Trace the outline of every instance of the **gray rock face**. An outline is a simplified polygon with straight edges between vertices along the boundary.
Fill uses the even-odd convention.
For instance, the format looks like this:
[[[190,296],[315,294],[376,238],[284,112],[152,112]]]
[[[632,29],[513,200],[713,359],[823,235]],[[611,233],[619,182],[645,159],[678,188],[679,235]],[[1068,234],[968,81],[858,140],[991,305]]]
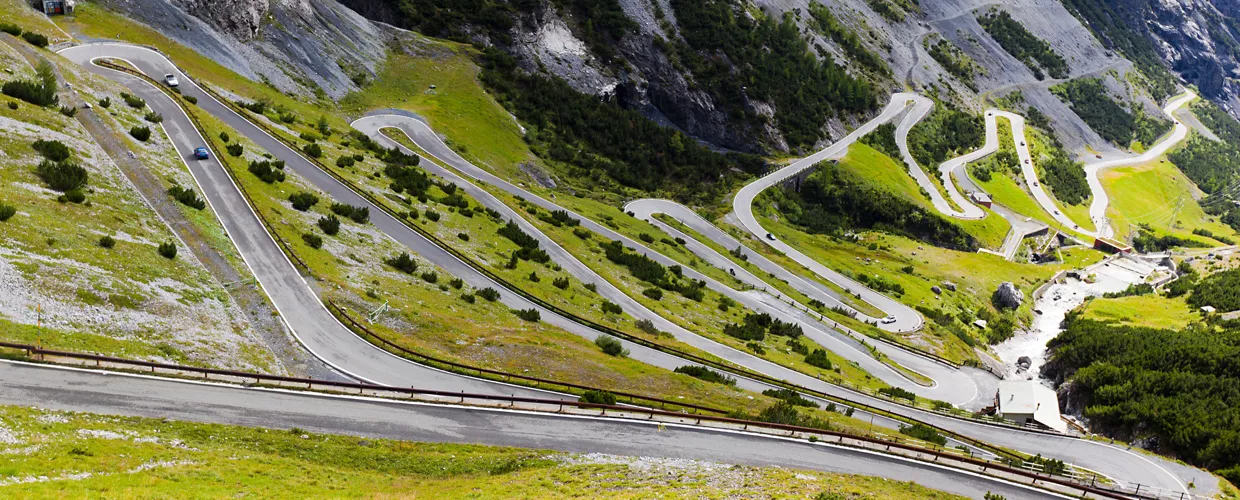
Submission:
[[[269,0],[173,0],[173,4],[190,14],[206,22],[216,29],[244,41],[250,40],[258,35],[260,26],[269,9]]]
[[[1023,293],[1011,282],[1003,282],[994,293],[995,304],[1001,308],[1016,309],[1022,305],[1024,297]]]

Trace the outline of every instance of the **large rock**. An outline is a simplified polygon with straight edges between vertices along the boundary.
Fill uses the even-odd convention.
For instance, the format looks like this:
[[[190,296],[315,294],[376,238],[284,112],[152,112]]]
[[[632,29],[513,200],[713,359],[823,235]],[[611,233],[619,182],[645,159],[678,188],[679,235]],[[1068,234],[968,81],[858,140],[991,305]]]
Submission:
[[[997,307],[1001,308],[1014,309],[1018,308],[1022,305],[1024,297],[1023,293],[1011,282],[1003,282],[994,293],[994,302]]]

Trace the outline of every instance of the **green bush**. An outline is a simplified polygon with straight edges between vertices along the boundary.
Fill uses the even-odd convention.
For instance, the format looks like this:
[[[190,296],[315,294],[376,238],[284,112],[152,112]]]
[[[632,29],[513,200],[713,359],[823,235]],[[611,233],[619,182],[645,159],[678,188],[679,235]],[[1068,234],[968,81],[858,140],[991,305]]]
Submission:
[[[620,340],[612,336],[606,334],[602,334],[595,338],[595,344],[606,354],[617,357],[627,357],[629,354],[629,350],[625,348]]]
[[[226,150],[231,156],[236,157],[240,157],[244,152],[244,148],[241,144],[237,143],[231,143],[226,146]]]
[[[257,114],[264,114],[269,104],[264,100],[250,102],[238,101],[236,102],[239,106]]]
[[[110,108],[111,104],[111,102],[110,97],[105,97],[105,98],[99,101],[98,104],[100,107],[105,109]]]
[[[277,182],[283,182],[286,177],[284,172],[277,168],[273,168],[273,162],[265,160],[263,161],[251,161],[249,165],[249,171],[265,183],[270,184]],[[233,146],[229,145],[230,149]]]
[[[459,278],[455,278],[449,281],[449,285],[453,288],[459,290],[463,288],[464,284],[463,280]]]
[[[471,239],[467,233],[458,233],[457,235],[458,239],[462,240],[463,241],[467,242]]]
[[[896,387],[885,387],[879,389],[878,392],[893,398],[898,398],[905,399],[911,402],[916,402],[916,395],[910,391]]]
[[[824,349],[816,349],[804,358],[804,360],[807,364],[826,370],[831,370],[833,366]]]
[[[151,123],[161,123],[164,119],[162,115],[154,112],[155,111],[149,111],[144,116],[144,120]]]
[[[63,115],[71,118],[75,117],[77,112],[77,108],[73,106],[60,106],[59,112]]]
[[[32,143],[32,148],[41,154],[46,159],[56,162],[62,162],[66,160],[70,157],[71,153],[67,146],[57,140],[44,140],[40,139]]]
[[[196,192],[191,188],[183,188],[174,185],[167,191],[171,196],[179,202],[187,206],[198,210],[202,210],[206,208],[206,202],[197,196]]]
[[[134,126],[129,130],[130,135],[135,139],[142,142],[145,142],[149,140],[151,136],[151,131],[149,127],[143,126]]]
[[[623,310],[621,306],[612,302],[608,300],[604,299],[601,304],[601,309],[604,313],[611,314],[622,314]]]
[[[579,399],[579,402],[594,404],[615,405],[617,401],[616,395],[608,391],[596,390],[586,390]]]
[[[476,302],[475,294],[468,293],[464,293],[460,295],[461,299],[470,304],[472,304]]]
[[[933,428],[921,423],[916,423],[910,426],[901,425],[899,430],[901,433],[917,439],[942,446],[946,445],[947,439],[939,433]]]
[[[323,241],[321,237],[315,234],[311,233],[304,233],[302,236],[303,241],[310,247],[315,249],[319,249],[322,247]]]
[[[197,104],[199,99],[195,96],[190,95],[186,95],[182,97],[191,104]]]
[[[302,191],[290,195],[288,199],[291,203],[292,207],[296,210],[304,212],[308,210],[319,202],[319,198],[314,194],[309,192]]]
[[[541,281],[540,277],[537,275],[536,271],[532,271],[528,277],[529,280],[533,282],[537,283]]]
[[[63,202],[68,202],[76,204],[81,204],[86,200],[86,196],[84,192],[79,189],[75,189],[65,192],[61,197]]]
[[[318,221],[317,224],[324,233],[330,236],[334,236],[339,232],[340,226],[340,220],[334,215],[329,215],[325,217],[321,217]]]
[[[0,90],[5,95],[19,99],[38,106],[45,107],[57,104],[59,100],[56,93],[57,87],[56,78],[51,66],[47,61],[42,61],[37,68],[38,81],[26,80],[14,80],[5,82]]]
[[[769,396],[789,403],[795,406],[814,408],[819,408],[818,404],[805,398],[796,391],[789,389],[767,389],[762,392],[763,395]]]
[[[322,148],[316,143],[311,143],[306,145],[301,149],[304,153],[312,158],[321,158],[323,154]]]
[[[4,203],[0,203],[0,222],[5,222],[12,218],[17,212],[16,207]]]
[[[540,319],[540,313],[536,309],[530,308],[532,309],[518,310],[513,311],[516,316],[525,321],[534,322],[538,322]]]
[[[228,133],[226,132],[220,132],[219,137],[221,141],[225,143],[229,143],[231,139]]]
[[[13,36],[20,36],[23,30],[19,26],[15,25],[5,22],[0,22],[0,32],[8,33]]]
[[[395,257],[386,260],[385,263],[390,266],[406,274],[413,274],[418,268],[417,262],[407,253],[402,253]]]
[[[15,101],[9,101],[7,104],[8,108],[12,110],[16,110],[19,108],[19,104]]]
[[[45,160],[36,167],[36,174],[54,190],[64,192],[80,188],[86,185],[88,181],[88,173],[83,167],[66,161],[56,162],[49,160]]]
[[[175,243],[171,242],[163,242],[158,247],[158,253],[165,258],[169,259],[173,259],[176,257],[178,249]]]
[[[425,210],[425,215],[427,219],[433,222],[436,222],[440,220],[441,216],[438,212],[430,209]]]
[[[694,365],[688,365],[675,368],[673,372],[684,374],[709,382],[722,384],[732,386],[736,385],[736,379],[705,367]]]
[[[348,218],[354,222],[360,224],[366,224],[369,220],[369,207],[357,207],[341,203],[333,203],[331,207],[331,211],[336,214]]]
[[[493,302],[500,298],[500,294],[501,293],[492,288],[488,287],[478,291],[477,295],[483,298],[488,301]]]
[[[553,280],[552,285],[562,290],[567,289],[570,283],[568,277],[558,277]]]
[[[295,114],[291,113],[281,113],[278,118],[282,122],[286,124],[292,124],[296,122],[297,118]]]
[[[113,237],[105,235],[98,240],[98,246],[99,246],[105,249],[110,249],[115,247],[116,241]]]
[[[583,287],[591,292],[597,293],[597,285],[594,283],[587,283],[583,285]]]
[[[346,168],[351,167],[355,165],[356,161],[353,157],[349,156],[342,156],[336,159],[336,167]]]
[[[438,280],[438,276],[436,272],[432,271],[428,271],[421,274],[421,278],[428,283],[435,284]]]
[[[30,44],[42,48],[47,47],[49,43],[47,37],[41,34],[27,31],[22,33],[21,37]]]
[[[658,301],[663,297],[663,291],[658,288],[648,288],[644,290],[643,289],[642,294],[650,299]]]
[[[133,108],[138,109],[144,108],[146,105],[145,101],[141,98],[121,91],[120,95],[127,105]]]

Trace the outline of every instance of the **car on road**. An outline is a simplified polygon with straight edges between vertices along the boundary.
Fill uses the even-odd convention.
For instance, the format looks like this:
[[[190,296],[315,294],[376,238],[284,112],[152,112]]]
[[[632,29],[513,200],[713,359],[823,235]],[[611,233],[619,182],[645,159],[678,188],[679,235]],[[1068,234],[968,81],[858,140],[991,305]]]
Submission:
[[[895,317],[893,316],[886,316],[879,321],[883,324],[891,324],[896,322],[897,321]]]
[[[171,87],[179,87],[179,81],[174,74],[167,74],[164,76],[164,80],[167,85]]]
[[[1021,147],[1022,145],[1022,147],[1026,145],[1025,142],[1022,141],[1020,144]]]
[[[196,159],[201,160],[205,160],[209,158],[209,150],[205,147],[199,147],[194,150],[194,155]]]
[[[766,236],[767,239],[773,241],[777,240],[776,239],[771,233],[767,233]]]

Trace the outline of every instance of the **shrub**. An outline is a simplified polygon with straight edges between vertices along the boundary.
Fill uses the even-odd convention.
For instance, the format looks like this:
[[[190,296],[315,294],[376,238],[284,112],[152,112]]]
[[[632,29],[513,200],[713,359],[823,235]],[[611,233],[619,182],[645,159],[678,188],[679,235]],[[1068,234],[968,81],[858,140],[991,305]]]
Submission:
[[[513,311],[516,316],[523,320],[531,322],[538,322],[540,319],[540,313],[536,309],[530,308],[532,309],[518,310]]]
[[[220,140],[224,142],[225,143],[229,143],[230,141],[230,137],[228,133],[226,132],[220,132],[219,136]]]
[[[140,109],[146,106],[145,101],[141,98],[121,91],[120,95],[127,105],[131,107],[136,109]]]
[[[629,350],[624,348],[624,347],[620,340],[610,335],[602,334],[595,339],[595,344],[605,353],[612,356],[621,357],[627,357],[629,354]]]
[[[488,287],[477,292],[477,295],[483,298],[488,301],[494,302],[500,298],[500,294],[501,293],[492,288]]]
[[[334,203],[331,207],[332,212],[343,217],[346,217],[358,224],[366,224],[369,220],[369,207],[357,207],[341,203]]]
[[[746,347],[755,353],[759,355],[765,355],[765,349],[760,343],[756,342],[746,342]]]
[[[386,260],[385,263],[390,266],[398,270],[411,275],[417,270],[418,266],[417,262],[407,253],[402,253],[395,257]]]
[[[164,242],[159,245],[158,249],[158,253],[162,256],[168,259],[174,259],[176,256],[178,251],[177,247],[174,243],[170,242]]]
[[[654,237],[646,233],[642,233],[640,234],[639,235],[639,239],[644,242],[648,244],[651,244],[655,241]]]
[[[421,274],[421,278],[428,283],[432,284],[438,282],[438,276],[436,272],[432,271],[428,271]]]
[[[187,95],[183,96],[186,101],[192,104],[197,104],[198,100],[199,99],[195,96],[190,95]]]
[[[296,122],[297,118],[295,114],[289,113],[281,113],[279,116],[279,120],[284,123],[288,124],[292,124]]]
[[[172,196],[176,200],[182,204],[198,210],[203,210],[206,206],[206,202],[197,196],[196,192],[191,188],[183,188],[174,185],[168,190],[168,194]]]
[[[66,160],[70,157],[71,153],[67,147],[59,141],[55,140],[48,141],[40,139],[32,143],[32,148],[38,152],[46,159],[56,162],[61,162]]]
[[[537,275],[536,271],[532,271],[528,277],[529,280],[536,283],[541,281],[540,277]]]
[[[272,162],[265,160],[263,161],[251,161],[249,165],[249,171],[265,183],[270,184],[277,182],[281,182],[285,180],[285,174],[281,170],[272,168]]]
[[[340,224],[340,220],[334,215],[328,215],[328,216],[320,218],[317,223],[318,227],[326,234],[330,236],[334,236],[339,232]]]
[[[649,334],[656,335],[662,333],[654,324],[652,320],[646,319],[641,319],[636,321],[635,325],[639,330]]]
[[[472,304],[476,302],[476,298],[474,294],[467,293],[463,293],[460,297],[461,297],[461,299],[470,304]]]
[[[676,367],[673,372],[684,374],[709,382],[718,383],[731,386],[736,384],[736,380],[721,373],[702,366],[692,365]]]
[[[552,284],[556,287],[562,290],[569,288],[569,279],[566,277],[559,277],[554,279]]]
[[[816,349],[804,358],[804,360],[807,364],[826,370],[831,370],[833,366],[824,349]]]
[[[427,219],[433,222],[436,222],[440,220],[441,216],[438,212],[430,209],[425,210],[425,215]]]
[[[310,143],[303,147],[302,150],[304,153],[312,158],[321,158],[323,154],[321,146],[316,143]]]
[[[615,405],[617,401],[616,395],[608,391],[596,390],[586,390],[579,399],[580,402],[595,404]]]
[[[244,148],[241,144],[237,143],[231,143],[226,146],[226,150],[231,156],[236,157],[240,157],[244,152]]]
[[[463,288],[464,284],[463,280],[459,278],[455,278],[449,281],[449,285],[453,288],[458,290]]]
[[[98,244],[101,247],[105,249],[110,249],[115,247],[116,241],[113,237],[105,235],[99,239]]]
[[[649,288],[642,291],[642,294],[650,299],[658,301],[663,297],[663,291],[658,288]]]
[[[597,293],[597,285],[594,283],[588,283],[583,285],[584,287],[585,288],[591,292]]]
[[[878,389],[878,392],[893,398],[901,398],[913,402],[917,401],[914,393],[904,389],[895,387],[886,387]]]
[[[936,444],[942,446],[946,444],[947,439],[931,427],[921,423],[916,423],[910,426],[901,425],[899,429],[901,433],[920,440]]]
[[[267,102],[260,100],[261,101],[247,102],[238,101],[237,104],[242,107],[254,113],[259,114],[263,114],[267,107]]]
[[[105,97],[105,98],[99,101],[98,104],[100,107],[106,109],[110,107],[111,103],[110,97]]]
[[[66,192],[61,198],[64,198],[60,201],[65,202],[65,201],[77,204],[83,203],[86,199],[86,195],[79,189],[74,189]]]
[[[299,211],[306,211],[318,203],[319,199],[315,194],[303,191],[298,193],[290,194],[289,199],[293,208]]]
[[[45,160],[36,167],[36,174],[54,190],[64,192],[80,188],[86,185],[88,181],[88,173],[83,167],[67,162],[56,162],[49,160]]]
[[[463,241],[464,241],[468,242],[470,239],[469,235],[466,233],[458,233],[457,238]]]
[[[153,111],[144,114],[144,120],[153,123],[161,123],[163,120],[163,116]]]
[[[4,22],[0,22],[0,32],[4,32],[16,37],[21,35],[22,30],[19,26]]]
[[[353,157],[349,156],[342,156],[336,159],[336,167],[346,168],[351,167],[355,165],[356,161]]]
[[[19,108],[19,104],[15,101],[9,101],[7,104],[8,108],[12,110],[16,110]]]
[[[581,239],[589,239],[592,233],[590,231],[583,228],[575,228],[572,232],[573,235]]]
[[[818,404],[805,398],[796,391],[789,389],[766,389],[761,394],[768,396],[784,401],[793,405],[802,407],[819,408]]]
[[[418,211],[416,210],[418,209],[411,209],[406,213],[406,217],[413,220],[417,220],[420,216]]]
[[[37,81],[25,80],[16,80],[5,82],[1,90],[6,95],[25,101],[38,106],[50,106],[60,102],[56,93],[57,87],[56,77],[50,63],[43,60],[36,69],[37,75]]]
[[[61,106],[59,110],[61,114],[65,116],[70,118],[75,117],[77,112],[77,108],[72,106]]]
[[[22,33],[21,37],[30,44],[42,48],[48,46],[49,42],[46,36],[41,34],[27,31]]]
[[[321,237],[315,234],[311,233],[304,233],[302,236],[303,241],[310,247],[315,249],[319,249],[322,247],[323,241]]]
[[[130,135],[135,139],[142,142],[146,142],[150,139],[151,133],[149,127],[143,126],[134,126],[129,131]]]
[[[5,222],[13,217],[16,213],[16,207],[4,203],[0,203],[0,222]]]
[[[604,313],[613,314],[622,314],[623,312],[622,307],[608,300],[604,299],[601,304],[601,308]]]

